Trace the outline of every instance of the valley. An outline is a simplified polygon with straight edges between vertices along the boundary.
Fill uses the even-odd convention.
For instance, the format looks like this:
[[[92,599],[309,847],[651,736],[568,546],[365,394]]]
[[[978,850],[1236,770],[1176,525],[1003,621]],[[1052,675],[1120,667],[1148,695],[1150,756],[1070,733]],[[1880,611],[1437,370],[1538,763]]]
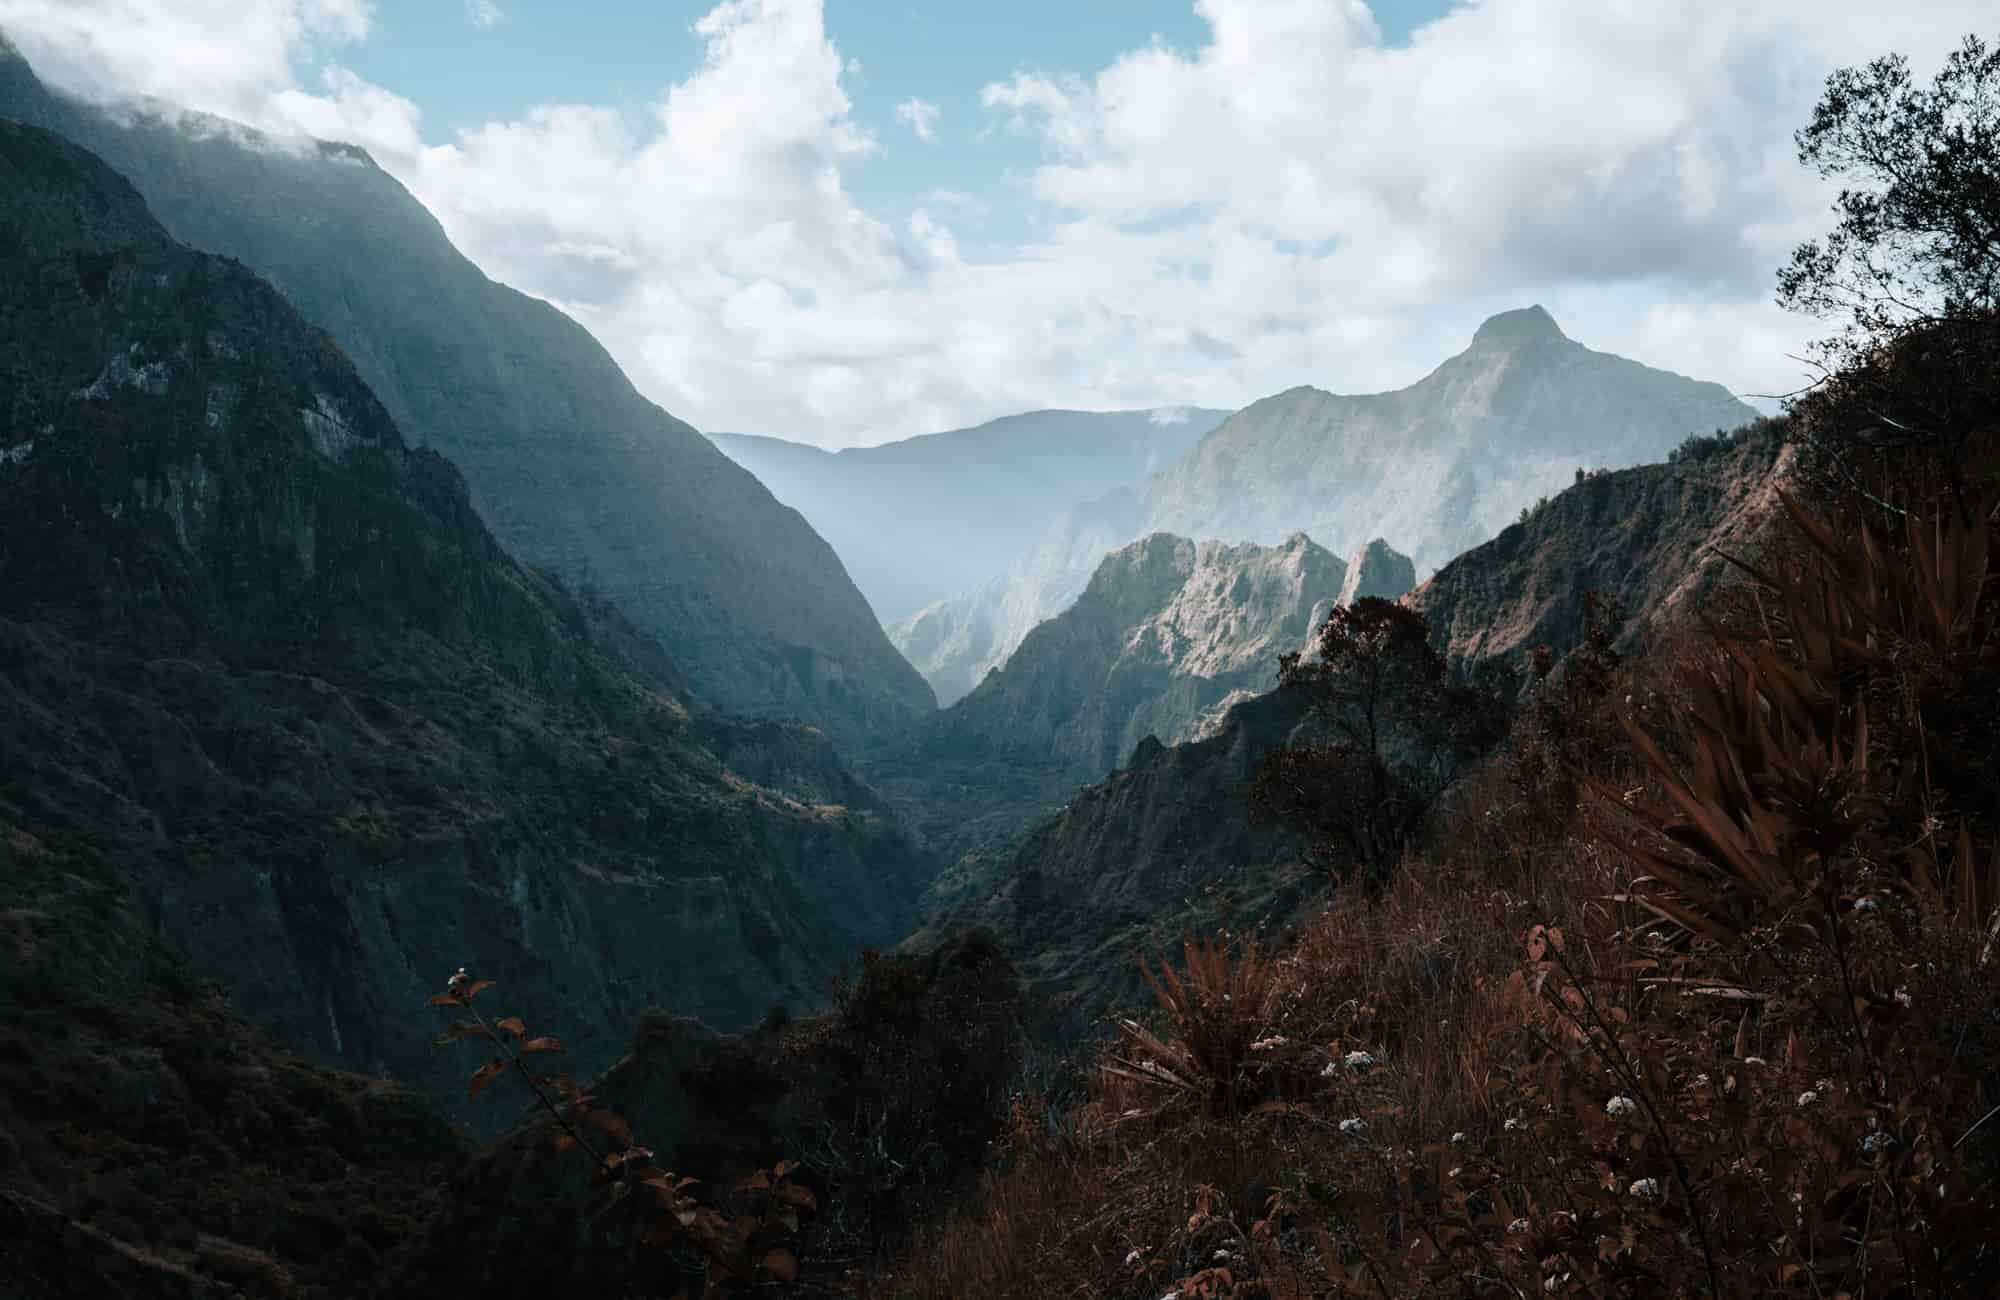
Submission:
[[[480,229],[417,180],[495,143],[468,129],[426,155],[266,130],[144,94],[86,94],[43,25],[2,13],[0,86],[0,1295],[298,1300],[454,1295],[1257,1298],[1456,1293],[1745,1297],[1930,1270],[1892,1295],[1978,1296],[2000,1269],[1973,1227],[2000,1207],[1987,1123],[2000,1033],[1988,965],[2000,922],[1993,567],[1999,306],[1956,279],[1932,312],[1817,344],[1826,376],[1768,413],[1725,385],[1587,346],[1521,280],[1398,340],[1450,338],[1379,392],[1330,391],[1363,362],[1317,344],[1269,390],[1242,351],[1194,332],[1236,386],[1116,371],[1116,403],[1010,408],[1018,375],[953,406],[933,384],[894,409],[960,412],[955,428],[834,449],[825,427],[702,432],[655,401],[665,345],[609,348],[618,312],[510,287],[472,257]],[[782,298],[815,357],[811,399],[859,429],[865,352],[893,331],[895,261],[857,254],[855,226],[733,242],[761,278],[717,311],[738,324]],[[818,238],[876,278],[847,338],[773,268]],[[940,243],[925,195],[926,272],[965,278],[995,246]],[[695,27],[717,61],[761,18],[727,4]],[[638,256],[563,238],[564,255],[610,267]],[[1163,353],[1185,340],[1088,306]],[[1082,326],[1066,315],[1044,326],[1066,365]],[[1782,298],[1838,259],[1799,253]],[[1084,93],[1015,85],[1022,112]],[[702,284],[656,313],[693,320]],[[1755,1199],[1771,1179],[1808,1215]]]

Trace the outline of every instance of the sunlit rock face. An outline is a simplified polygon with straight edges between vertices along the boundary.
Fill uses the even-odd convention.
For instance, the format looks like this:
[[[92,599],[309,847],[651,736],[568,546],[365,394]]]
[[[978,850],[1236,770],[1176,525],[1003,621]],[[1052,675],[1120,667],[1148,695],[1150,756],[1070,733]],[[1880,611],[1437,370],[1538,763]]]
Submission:
[[[1216,707],[1244,692],[1258,692],[1276,684],[1278,656],[1305,644],[1312,615],[1337,599],[1348,574],[1340,559],[1299,532],[1274,548],[1152,535],[1106,555],[1076,603],[1032,632],[1010,660],[934,725],[940,743],[957,751],[1028,755],[1058,764],[1080,781],[1097,780],[1116,767],[1149,735],[1169,745],[1193,737]]]

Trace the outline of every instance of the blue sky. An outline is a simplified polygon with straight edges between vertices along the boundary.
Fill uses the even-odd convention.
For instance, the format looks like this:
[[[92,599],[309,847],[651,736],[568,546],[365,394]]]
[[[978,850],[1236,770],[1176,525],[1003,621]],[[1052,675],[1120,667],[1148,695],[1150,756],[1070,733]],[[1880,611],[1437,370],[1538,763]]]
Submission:
[[[858,200],[872,210],[908,213],[940,190],[969,195],[987,206],[966,216],[966,252],[1024,237],[1032,226],[1031,208],[1012,199],[1040,157],[1033,139],[993,129],[979,103],[981,86],[1018,69],[1047,73],[1101,67],[1126,50],[1155,40],[1184,51],[1200,48],[1209,30],[1192,5],[1151,0],[1019,0],[1004,5],[948,0],[902,5],[890,0],[827,0],[825,21],[834,43],[852,69],[842,81],[858,117],[881,133],[885,152],[852,169],[846,180]],[[509,0],[484,23],[454,0],[407,0],[377,7],[369,39],[343,54],[343,62],[364,77],[414,100],[429,131],[448,134],[520,116],[538,103],[604,103],[642,114],[666,85],[683,80],[698,66],[705,49],[693,25],[711,6],[696,0],[617,0],[580,7],[574,0]],[[1387,44],[1406,44],[1414,29],[1451,9],[1453,0],[1379,0],[1369,6]],[[897,117],[896,106],[913,98],[938,106],[935,145],[920,141]]]
[[[0,0],[0,23],[48,80],[98,100],[150,95],[259,126],[279,141],[313,135],[358,143],[416,195],[482,270],[569,312],[602,340],[644,393],[697,426],[851,445],[960,426],[1032,408],[1236,407],[1299,384],[1366,393],[1409,384],[1464,345],[1486,314],[1540,302],[1581,342],[1755,395],[1797,387],[1800,351],[1822,327],[1774,307],[1773,275],[1799,241],[1828,229],[1833,186],[1798,167],[1793,141],[1831,71],[1898,50],[1923,74],[1968,32],[1991,27],[1991,0],[1465,0],[1019,0],[1006,6],[787,0]]]

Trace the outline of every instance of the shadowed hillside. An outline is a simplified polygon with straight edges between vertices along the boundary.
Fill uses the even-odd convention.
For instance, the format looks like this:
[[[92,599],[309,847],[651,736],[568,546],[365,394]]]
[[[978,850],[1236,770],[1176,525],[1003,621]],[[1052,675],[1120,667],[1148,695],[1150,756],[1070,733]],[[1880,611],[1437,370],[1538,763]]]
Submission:
[[[52,129],[96,152],[134,184],[170,235],[194,248],[237,258],[275,286],[307,319],[332,335],[410,442],[442,451],[464,474],[475,506],[505,548],[575,586],[589,583],[672,652],[698,699],[721,712],[804,718],[845,737],[894,729],[931,712],[931,692],[889,644],[831,548],[800,518],[698,433],[641,396],[590,334],[555,308],[490,280],[454,249],[434,218],[390,176],[351,145],[271,142],[234,125],[154,105],[102,111],[48,92],[17,53],[0,38],[0,114]]]

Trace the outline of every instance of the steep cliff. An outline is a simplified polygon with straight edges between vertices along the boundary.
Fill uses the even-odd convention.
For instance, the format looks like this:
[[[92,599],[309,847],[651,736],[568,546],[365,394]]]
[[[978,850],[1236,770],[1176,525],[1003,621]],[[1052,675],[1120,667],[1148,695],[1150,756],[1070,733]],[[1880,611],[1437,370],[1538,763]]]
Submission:
[[[1079,784],[1099,780],[1126,758],[1147,735],[1170,745],[1191,737],[1214,706],[1240,691],[1260,693],[1275,684],[1278,656],[1305,644],[1313,611],[1336,601],[1348,574],[1341,561],[1300,532],[1276,547],[1194,541],[1156,533],[1106,556],[1077,602],[1030,633],[1009,661],[932,724],[930,748],[960,756],[976,753],[1011,754],[1056,765]]]
[[[1537,643],[1548,643],[1559,655],[1581,643],[1586,626],[1585,594],[1594,587],[1613,597],[1624,614],[1617,647],[1630,652],[1663,628],[1692,617],[1707,594],[1733,573],[1724,555],[1755,561],[1782,515],[1776,492],[1785,482],[1795,458],[1776,421],[1761,421],[1734,431],[1726,438],[1701,440],[1691,455],[1586,478],[1484,544],[1463,554],[1403,599],[1429,620],[1434,643],[1456,662],[1494,656],[1519,658]]]
[[[170,235],[194,248],[237,258],[270,282],[311,322],[331,334],[410,442],[442,451],[464,474],[475,507],[508,551],[576,586],[590,584],[669,649],[698,698],[722,712],[805,718],[844,738],[894,730],[931,712],[932,694],[886,638],[834,553],[803,519],[695,431],[641,396],[594,338],[555,308],[488,279],[454,248],[433,216],[361,150],[339,144],[294,145],[158,104],[103,111],[49,92],[15,51],[0,41],[0,114],[51,129],[97,153],[134,184]]]
[[[817,1002],[826,976],[857,947],[901,934],[923,864],[878,813],[829,801],[855,789],[821,759],[823,779],[793,794],[764,788],[725,767],[702,738],[746,756],[823,741],[732,735],[733,724],[691,721],[666,654],[607,605],[580,599],[506,555],[480,520],[455,469],[433,450],[409,449],[340,347],[240,264],[175,245],[132,188],[90,154],[42,130],[0,122],[0,546],[0,736],[0,830],[35,856],[88,863],[159,939],[223,985],[248,1018],[320,1062],[394,1076],[462,1110],[461,1061],[433,1049],[422,999],[460,963],[501,981],[523,1015],[562,1024],[580,1070],[608,1064],[640,1009],[660,1005],[726,1026],[749,1022],[775,1002]]]
[[[934,688],[941,707],[950,708],[1002,665],[1033,629],[1062,612],[1081,594],[1104,556],[1140,535],[1138,499],[1132,487],[1124,487],[1065,511],[1012,564],[969,591],[937,601],[887,629],[893,642]]]
[[[892,627],[890,636],[947,701],[1007,659],[1033,626],[1073,601],[1103,551],[1152,532],[1270,544],[1302,529],[1342,555],[1373,537],[1389,537],[1410,556],[1418,578],[1499,532],[1526,506],[1571,484],[1577,468],[1620,467],[1660,459],[1687,436],[1740,425],[1756,414],[1724,389],[1586,348],[1565,336],[1544,309],[1532,307],[1497,315],[1481,325],[1469,347],[1408,388],[1388,393],[1345,397],[1305,386],[1266,398],[1235,413],[1166,470],[1065,514],[1003,574]]]
[[[971,427],[834,452],[777,438],[717,433],[708,435],[726,454],[751,471],[784,503],[797,509],[835,549],[880,619],[889,624],[1000,572],[1066,509],[1162,469],[1222,421],[1228,412],[1193,408],[1103,412],[1043,410],[1008,416]]]

